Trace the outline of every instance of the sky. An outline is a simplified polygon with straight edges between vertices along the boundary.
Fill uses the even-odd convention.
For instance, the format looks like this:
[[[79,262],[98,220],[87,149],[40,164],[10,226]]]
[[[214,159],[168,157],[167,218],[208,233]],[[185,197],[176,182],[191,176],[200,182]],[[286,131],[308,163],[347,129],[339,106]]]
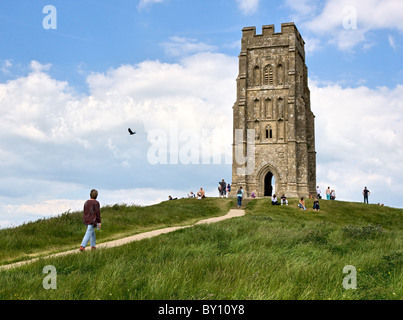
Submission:
[[[120,203],[147,205],[167,200],[169,195],[180,198],[203,187],[208,196],[217,196],[218,180],[231,181],[232,107],[236,100],[236,83],[242,28],[253,25],[260,34],[263,25],[274,25],[276,33],[281,31],[281,23],[294,22],[304,39],[312,110],[315,115],[317,166],[317,183],[323,191],[329,186],[336,191],[337,200],[361,201],[364,185],[370,190],[369,202],[403,208],[403,54],[403,0],[152,0],[58,0],[0,0],[0,229],[70,211],[81,210],[92,188],[98,189],[100,205]],[[130,127],[138,133],[131,137],[126,130]]]

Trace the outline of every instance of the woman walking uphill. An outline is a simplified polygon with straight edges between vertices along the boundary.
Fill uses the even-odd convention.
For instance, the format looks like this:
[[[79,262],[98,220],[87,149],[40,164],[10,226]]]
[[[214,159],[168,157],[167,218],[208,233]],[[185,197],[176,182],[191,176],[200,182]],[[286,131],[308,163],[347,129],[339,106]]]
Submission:
[[[98,201],[97,202],[98,191],[94,189],[90,193],[90,199],[85,202],[84,206],[83,223],[86,225],[87,229],[79,249],[80,251],[84,251],[88,241],[90,241],[91,249],[94,250],[96,248],[96,244],[95,227],[101,228],[101,225],[100,205]]]
[[[238,208],[241,208],[242,204],[242,200],[244,192],[242,188],[242,187],[241,185],[237,191],[237,204]]]

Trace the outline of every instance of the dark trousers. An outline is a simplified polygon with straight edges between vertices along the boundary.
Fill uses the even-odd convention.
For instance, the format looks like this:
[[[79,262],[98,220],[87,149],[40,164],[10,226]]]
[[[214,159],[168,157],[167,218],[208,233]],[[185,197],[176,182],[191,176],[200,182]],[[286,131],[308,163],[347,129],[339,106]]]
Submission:
[[[369,204],[368,200],[368,196],[364,196],[364,203],[365,203]]]

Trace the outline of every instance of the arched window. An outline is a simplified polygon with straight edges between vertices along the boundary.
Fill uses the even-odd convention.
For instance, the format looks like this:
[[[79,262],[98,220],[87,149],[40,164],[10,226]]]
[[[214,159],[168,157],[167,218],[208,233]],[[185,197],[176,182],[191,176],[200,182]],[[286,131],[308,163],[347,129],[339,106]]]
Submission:
[[[266,129],[265,136],[266,134],[266,139],[272,139],[273,137],[273,132],[271,126],[267,126]]]
[[[279,97],[281,98],[278,98],[277,105],[277,114],[278,112],[277,117],[279,119],[284,119],[284,102],[283,98]]]
[[[272,119],[273,115],[273,113],[272,100],[270,98],[266,98],[264,101],[265,105],[265,118],[268,119]]]
[[[284,68],[282,64],[279,64],[277,67],[277,85],[284,85]]]
[[[264,69],[264,84],[267,85],[273,85],[273,69],[271,65],[266,65]]]
[[[260,86],[260,70],[259,66],[255,66],[253,70],[253,85],[256,86]]]
[[[254,119],[260,119],[260,102],[258,98],[255,98],[254,101]]]

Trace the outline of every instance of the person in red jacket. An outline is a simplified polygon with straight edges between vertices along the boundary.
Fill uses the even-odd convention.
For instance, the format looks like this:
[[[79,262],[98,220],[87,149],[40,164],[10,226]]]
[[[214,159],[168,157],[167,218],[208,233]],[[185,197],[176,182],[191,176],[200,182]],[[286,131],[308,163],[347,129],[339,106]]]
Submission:
[[[87,229],[79,249],[80,251],[84,251],[88,241],[90,241],[91,249],[94,250],[96,248],[96,244],[95,227],[101,228],[101,225],[100,205],[98,201],[97,202],[98,191],[94,189],[90,191],[90,199],[85,202],[84,207],[84,212],[82,221],[86,225]]]

